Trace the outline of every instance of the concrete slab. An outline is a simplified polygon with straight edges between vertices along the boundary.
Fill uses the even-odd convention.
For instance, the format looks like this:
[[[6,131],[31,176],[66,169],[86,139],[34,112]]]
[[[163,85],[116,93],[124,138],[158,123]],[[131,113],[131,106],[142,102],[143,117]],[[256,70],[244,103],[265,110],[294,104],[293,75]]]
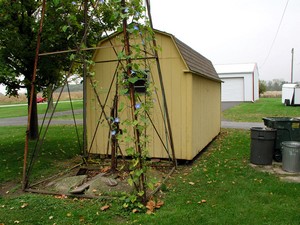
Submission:
[[[293,173],[285,171],[282,168],[282,164],[277,162],[270,165],[255,165],[250,163],[250,166],[262,172],[266,172],[278,176],[282,181],[287,182],[300,183],[300,173]]]
[[[67,177],[53,181],[47,185],[51,190],[52,188],[54,192],[55,191],[62,193],[69,193],[69,191],[81,185],[86,181],[87,177],[87,175],[81,175],[79,176],[75,176]]]

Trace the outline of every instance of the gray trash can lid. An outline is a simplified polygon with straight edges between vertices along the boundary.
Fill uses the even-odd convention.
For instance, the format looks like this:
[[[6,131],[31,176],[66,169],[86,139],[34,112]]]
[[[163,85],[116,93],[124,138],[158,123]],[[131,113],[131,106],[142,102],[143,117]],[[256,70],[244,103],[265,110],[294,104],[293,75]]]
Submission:
[[[251,127],[250,130],[259,131],[276,131],[276,129],[267,127]]]
[[[296,148],[300,148],[300,142],[296,141],[285,141],[280,144],[285,147]]]

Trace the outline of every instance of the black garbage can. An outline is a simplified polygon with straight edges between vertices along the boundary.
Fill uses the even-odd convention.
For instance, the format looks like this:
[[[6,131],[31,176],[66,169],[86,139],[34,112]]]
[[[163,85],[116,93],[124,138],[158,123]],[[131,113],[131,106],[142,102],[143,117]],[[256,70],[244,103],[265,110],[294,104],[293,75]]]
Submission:
[[[250,158],[250,162],[257,165],[271,165],[273,157],[275,141],[276,137],[276,129],[259,127],[253,127],[249,130],[251,130],[251,147]]]
[[[283,161],[282,160],[281,143],[285,141],[300,141],[300,120],[299,118],[287,117],[263,117],[264,125],[268,127],[268,128],[272,128],[277,130],[277,133],[275,142],[274,159],[279,162]]]

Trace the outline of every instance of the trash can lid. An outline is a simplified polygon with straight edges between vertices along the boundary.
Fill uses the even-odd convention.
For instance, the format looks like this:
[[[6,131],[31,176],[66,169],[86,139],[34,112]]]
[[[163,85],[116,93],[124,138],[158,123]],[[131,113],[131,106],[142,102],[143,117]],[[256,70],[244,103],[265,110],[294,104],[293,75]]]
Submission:
[[[285,142],[281,142],[281,145],[286,147],[295,148],[300,148],[300,142],[296,141],[283,141]]]
[[[267,127],[251,127],[250,130],[257,131],[276,131],[276,129]]]
[[[262,119],[265,121],[280,122],[292,122],[294,121],[299,122],[300,120],[299,118],[295,117],[263,117]]]

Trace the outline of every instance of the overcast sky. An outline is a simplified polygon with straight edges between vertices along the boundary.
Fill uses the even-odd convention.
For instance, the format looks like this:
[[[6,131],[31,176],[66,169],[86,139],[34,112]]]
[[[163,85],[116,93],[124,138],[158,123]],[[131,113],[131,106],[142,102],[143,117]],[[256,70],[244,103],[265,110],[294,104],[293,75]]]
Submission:
[[[294,48],[294,81],[300,81],[300,0],[190,0],[151,0],[151,10],[154,28],[173,34],[179,39],[209,59],[215,64],[248,63],[256,62],[258,65],[260,80],[284,79],[288,82],[291,78],[291,64],[292,58],[291,49]],[[277,37],[269,56],[268,55],[277,32],[286,4],[287,6]]]

